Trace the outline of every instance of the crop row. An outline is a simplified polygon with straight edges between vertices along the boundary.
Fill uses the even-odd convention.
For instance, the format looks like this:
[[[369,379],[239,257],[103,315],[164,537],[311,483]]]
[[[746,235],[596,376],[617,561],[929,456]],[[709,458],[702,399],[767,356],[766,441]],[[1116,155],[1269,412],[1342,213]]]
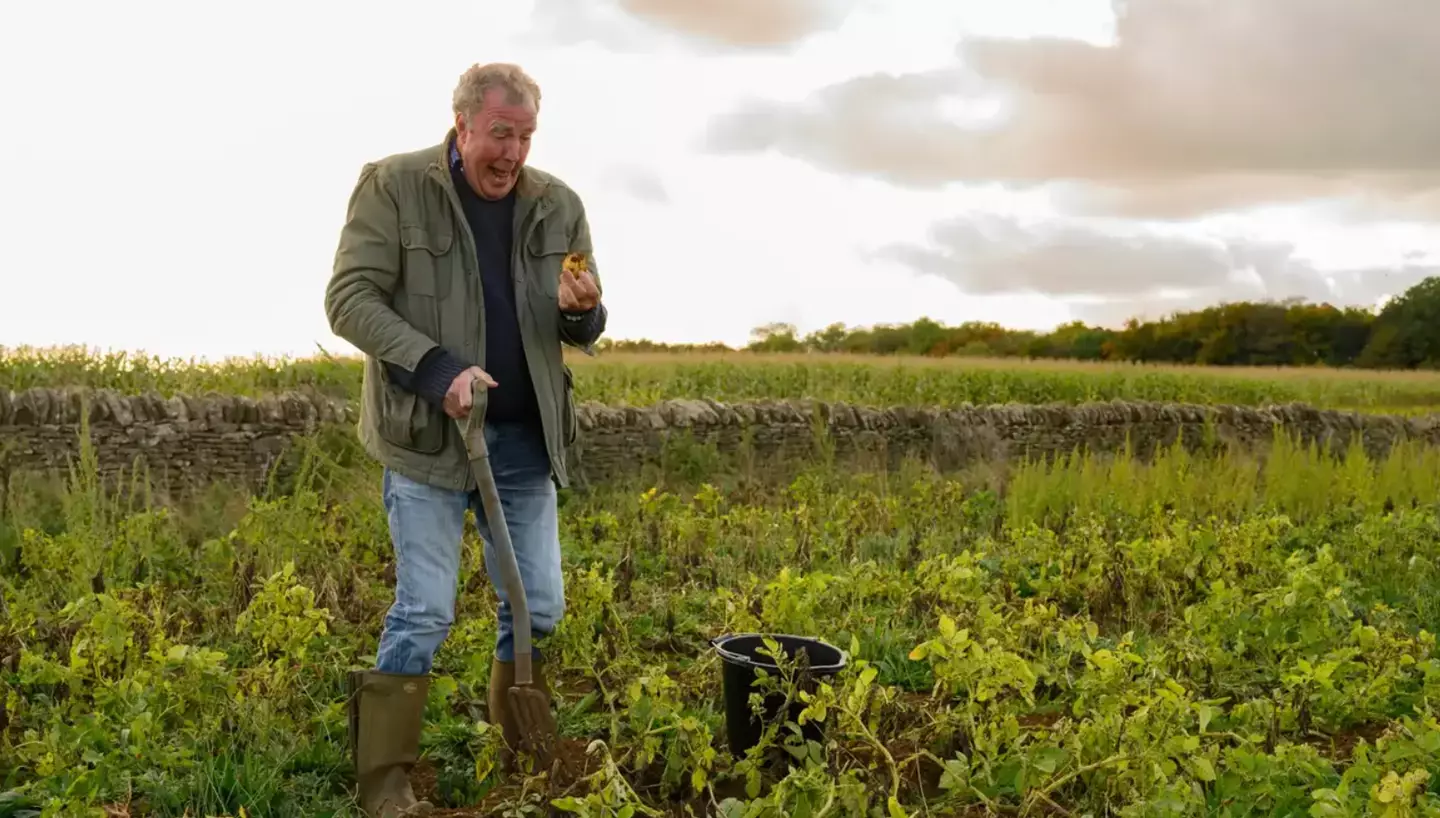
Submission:
[[[556,662],[565,765],[527,784],[498,776],[484,707],[495,600],[473,532],[465,543],[457,621],[439,657],[424,742],[422,791],[465,814],[517,814],[552,803],[585,815],[954,815],[958,814],[1283,815],[1436,814],[1429,778],[1440,772],[1440,662],[1433,635],[1440,626],[1440,452],[1406,445],[1383,461],[1323,455],[1279,441],[1259,460],[1235,453],[1204,459],[1177,449],[1151,462],[1083,458],[944,478],[918,470],[884,475],[808,471],[780,488],[715,476],[714,483],[614,486],[567,498],[562,514],[569,610],[547,650]],[[96,493],[83,470],[63,497],[11,486],[11,508],[0,530],[0,787],[60,815],[102,806],[133,815],[351,815],[342,682],[345,669],[368,664],[391,592],[392,559],[371,469],[316,461],[312,480],[283,495],[182,509],[119,508]],[[807,633],[851,651],[849,667],[806,701],[826,732],[820,744],[791,746],[794,769],[729,758],[711,637],[739,631]]]
[[[937,405],[1059,402],[1072,404],[1113,399],[1243,405],[1301,402],[1325,408],[1412,413],[1440,409],[1440,374],[1313,369],[1186,367],[1006,360],[927,359],[829,354],[785,355],[738,353],[728,355],[608,353],[598,357],[571,356],[579,399],[614,404],[648,405],[669,398],[711,398],[722,401],[811,398],[871,405]],[[0,383],[15,391],[35,386],[84,386],[115,389],[130,394],[153,391],[163,394],[216,392],[251,395],[310,388],[334,396],[354,396],[360,387],[361,367],[356,359],[323,357],[295,360],[242,360],[217,363],[169,360],[120,353],[104,354],[80,350],[0,350]]]

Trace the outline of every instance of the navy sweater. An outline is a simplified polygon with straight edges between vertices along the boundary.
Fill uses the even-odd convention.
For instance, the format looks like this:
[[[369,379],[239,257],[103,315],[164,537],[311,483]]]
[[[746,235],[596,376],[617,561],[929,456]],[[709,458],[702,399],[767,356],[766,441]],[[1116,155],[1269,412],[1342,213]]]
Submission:
[[[452,142],[451,151],[451,173],[467,221],[475,240],[485,304],[486,361],[483,367],[500,386],[490,389],[486,414],[487,421],[539,423],[538,403],[523,349],[512,275],[514,190],[501,200],[489,201],[477,195],[463,176],[461,160]],[[424,355],[414,373],[387,362],[386,367],[396,384],[439,406],[450,384],[469,364],[438,345]],[[603,321],[603,306],[578,316],[565,316],[578,326],[577,336],[599,336],[597,321]]]

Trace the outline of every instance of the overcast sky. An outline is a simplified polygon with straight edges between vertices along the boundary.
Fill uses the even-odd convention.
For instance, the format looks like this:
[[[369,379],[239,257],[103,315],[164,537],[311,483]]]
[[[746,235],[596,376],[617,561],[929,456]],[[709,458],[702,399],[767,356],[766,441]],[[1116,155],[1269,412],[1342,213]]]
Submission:
[[[1440,71],[1440,3],[1428,0],[1129,0],[1123,19],[1101,0],[591,0],[246,3],[56,2],[6,3],[0,14],[0,69],[5,115],[0,144],[0,236],[7,256],[0,300],[0,346],[75,344],[189,357],[353,351],[328,331],[321,303],[347,196],[364,161],[437,143],[451,123],[450,95],[458,75],[473,62],[518,61],[538,79],[545,97],[530,163],[562,176],[588,203],[615,338],[743,344],[755,325],[785,320],[808,332],[828,324],[980,319],[1042,330],[1075,318],[1109,324],[1232,299],[1299,297],[1370,306],[1440,268],[1440,112],[1430,91]]]

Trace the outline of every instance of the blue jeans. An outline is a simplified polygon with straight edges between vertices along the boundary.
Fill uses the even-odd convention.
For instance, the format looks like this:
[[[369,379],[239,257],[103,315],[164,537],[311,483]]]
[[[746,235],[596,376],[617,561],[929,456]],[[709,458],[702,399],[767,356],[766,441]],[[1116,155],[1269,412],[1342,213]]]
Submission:
[[[376,658],[377,671],[400,674],[422,674],[430,672],[434,656],[453,624],[465,511],[472,508],[484,543],[484,564],[500,599],[495,656],[503,661],[514,661],[512,614],[478,493],[435,488],[386,470],[381,487],[396,557],[396,598],[385,618]],[[485,433],[493,471],[526,594],[535,641],[553,631],[564,611],[565,605],[558,533],[557,493],[542,432],[520,426],[486,424]],[[539,649],[532,644],[532,656],[542,659]]]

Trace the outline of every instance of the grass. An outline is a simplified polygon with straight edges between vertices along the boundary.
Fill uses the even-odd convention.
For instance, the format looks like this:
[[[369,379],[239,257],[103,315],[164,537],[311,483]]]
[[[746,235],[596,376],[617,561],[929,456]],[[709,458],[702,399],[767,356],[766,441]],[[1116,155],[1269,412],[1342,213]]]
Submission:
[[[1440,627],[1440,450],[1408,445],[1377,461],[1357,449],[1337,459],[1278,438],[1268,451],[1200,456],[1176,449],[1147,462],[1086,457],[938,475],[914,464],[884,475],[811,467],[771,485],[720,472],[696,482],[673,475],[564,496],[561,517],[569,611],[549,643],[564,735],[561,766],[528,782],[498,777],[485,705],[495,600],[472,527],[465,536],[456,623],[437,660],[418,786],[455,815],[541,815],[548,804],[585,816],[1276,815],[1436,815],[1440,730],[1433,707],[1440,685],[1434,635]],[[84,459],[66,485],[12,480],[0,523],[0,790],[38,815],[353,816],[342,704],[344,670],[368,665],[391,593],[393,564],[374,470],[345,438],[312,451],[297,481],[263,498],[216,490],[190,507],[126,505],[102,491]],[[805,701],[826,735],[810,747],[777,722],[753,758],[730,758],[711,637],[742,631],[810,633],[850,651],[850,665]]]
[[[1440,410],[1440,373],[1313,369],[1160,366],[1053,361],[904,358],[840,355],[617,353],[598,356],[570,355],[579,399],[610,404],[644,405],[671,398],[708,398],[723,401],[811,398],[875,405],[934,405],[1061,402],[1071,404],[1115,399],[1246,405],[1301,402],[1324,408],[1414,414]],[[333,396],[350,397],[358,393],[362,369],[357,359],[321,355],[305,359],[251,359],[214,362],[171,360],[123,352],[106,353],[80,348],[42,349],[0,349],[0,380],[15,391],[35,386],[75,385],[164,394],[218,392],[253,395],[308,388]]]

